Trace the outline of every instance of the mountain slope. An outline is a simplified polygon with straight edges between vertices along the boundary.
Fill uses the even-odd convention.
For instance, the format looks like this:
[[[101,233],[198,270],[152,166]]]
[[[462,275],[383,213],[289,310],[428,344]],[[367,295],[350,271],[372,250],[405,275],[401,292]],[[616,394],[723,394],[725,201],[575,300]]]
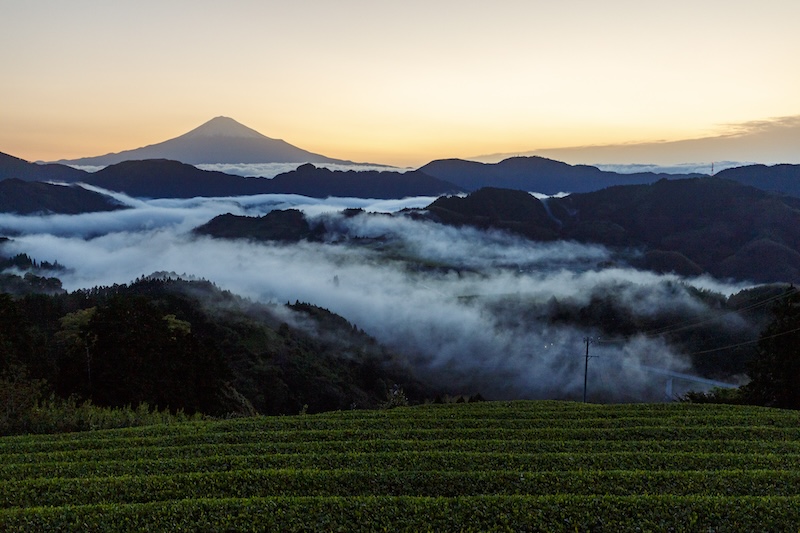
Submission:
[[[657,272],[674,272],[688,277],[708,273],[716,277],[764,283],[781,282],[800,283],[800,199],[770,193],[732,181],[715,178],[693,178],[680,180],[662,180],[650,185],[617,186],[594,192],[540,200],[525,191],[485,187],[466,196],[442,196],[422,210],[413,210],[406,214],[441,224],[505,230],[539,241],[568,240],[605,245],[611,249],[614,261]],[[241,217],[223,215],[196,229],[196,233],[221,238],[238,238],[285,241],[314,240],[321,237],[322,228],[313,228],[299,213],[273,212],[263,217]],[[335,241],[346,240],[347,235],[337,235]]]
[[[551,203],[554,213],[557,207],[576,214],[568,219],[563,230],[571,237],[580,240],[603,241],[609,245],[644,246],[648,249],[679,253],[713,275],[764,282],[779,281],[800,282],[800,200],[776,195],[732,181],[714,178],[671,181],[663,180],[648,186],[614,187],[601,191],[568,197]],[[623,228],[612,234],[608,228]]]
[[[550,218],[543,203],[531,195],[523,191],[487,187],[465,197],[451,196],[441,197],[428,206],[427,210],[434,215],[437,221],[454,225],[471,225],[483,228],[496,228],[515,232],[537,240],[550,240],[558,237],[557,222]]]
[[[695,178],[678,180],[662,180],[650,185],[615,186],[599,191],[548,199],[546,205],[523,191],[505,191],[502,205],[514,205],[518,208],[496,211],[499,190],[490,188],[478,190],[465,198],[440,198],[427,208],[430,217],[443,223],[505,229],[539,240],[567,239],[602,244],[620,250],[642,250],[631,259],[639,266],[658,271],[672,271],[688,275],[708,272],[715,276],[762,282],[800,282],[800,199],[773,194],[732,181],[715,178]],[[550,216],[544,217],[545,205]]]
[[[156,159],[152,160],[131,160],[109,166],[87,176],[86,182],[106,189],[121,192],[136,197],[163,198],[189,198],[199,196],[230,196],[259,194],[267,191],[268,180],[260,178],[247,178],[226,174],[221,172],[201,170],[191,165],[171,160]]]
[[[53,213],[64,214],[73,214],[122,209],[123,207],[108,197],[76,186],[53,185],[40,182],[28,182],[18,179],[12,178],[0,181],[0,212],[8,213],[27,214]]]
[[[225,239],[245,239],[261,241],[297,242],[303,240],[319,240],[325,228],[320,226],[316,232],[312,229],[302,212],[295,209],[287,210],[274,210],[260,217],[237,216],[229,213],[217,216],[208,222],[194,229],[192,233]]]
[[[0,180],[14,178],[26,181],[58,181],[69,182],[82,181],[88,173],[65,165],[57,164],[35,164],[13,156],[0,152]]]
[[[348,161],[335,159],[301,149],[282,140],[268,137],[227,117],[220,116],[209,121],[183,135],[158,143],[135,149],[93,157],[89,157],[59,162],[82,165],[110,165],[129,160],[158,159],[170,159],[192,164],[235,163],[301,163],[305,162],[324,163],[352,163]]]
[[[174,279],[173,275],[161,272],[126,285],[100,287],[49,297],[16,301],[0,297],[0,317],[7,332],[9,322],[18,334],[4,338],[2,364],[10,360],[26,369],[31,379],[45,379],[57,396],[86,399],[99,406],[137,405],[142,402],[171,409],[221,416],[227,414],[286,414],[378,406],[393,383],[401,383],[420,400],[427,389],[400,358],[339,315],[304,302],[288,305],[255,303],[217,288],[211,282]],[[87,357],[91,357],[91,373],[87,367]]]
[[[648,172],[629,174],[602,171],[595,167],[583,165],[572,165],[541,157],[511,157],[498,163],[491,164],[455,159],[434,161],[418,169],[427,174],[453,183],[465,189],[473,191],[485,187],[494,187],[516,189],[552,195],[561,192],[587,192],[615,185],[623,185],[651,183],[663,178],[677,179],[690,176],[658,174]]]
[[[750,165],[727,169],[715,175],[720,178],[732,180],[764,190],[800,197],[800,165],[785,164],[771,166],[761,165]]]

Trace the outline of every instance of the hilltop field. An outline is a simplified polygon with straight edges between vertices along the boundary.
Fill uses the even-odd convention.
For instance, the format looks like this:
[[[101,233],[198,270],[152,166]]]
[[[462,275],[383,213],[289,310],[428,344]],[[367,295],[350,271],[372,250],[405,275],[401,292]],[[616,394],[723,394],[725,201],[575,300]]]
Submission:
[[[323,414],[203,421],[53,435],[3,437],[0,442],[0,530],[36,531],[487,531],[784,531],[800,524],[800,412],[765,408],[687,403],[608,405],[547,401],[436,404],[380,410],[337,411]]]

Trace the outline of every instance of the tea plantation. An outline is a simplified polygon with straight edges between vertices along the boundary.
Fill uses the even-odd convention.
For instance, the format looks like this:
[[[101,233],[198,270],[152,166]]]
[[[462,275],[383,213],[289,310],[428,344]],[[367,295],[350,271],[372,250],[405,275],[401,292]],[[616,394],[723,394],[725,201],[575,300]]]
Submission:
[[[0,438],[0,530],[8,531],[530,531],[796,531],[800,522],[800,413],[752,407],[684,404],[589,405],[565,402],[520,401],[433,405],[377,411],[352,411],[300,416],[247,418],[53,435]]]

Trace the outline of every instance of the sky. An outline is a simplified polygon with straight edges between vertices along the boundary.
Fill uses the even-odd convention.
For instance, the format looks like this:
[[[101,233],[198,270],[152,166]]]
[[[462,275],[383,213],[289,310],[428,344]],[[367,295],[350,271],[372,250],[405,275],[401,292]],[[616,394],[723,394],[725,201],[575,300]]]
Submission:
[[[674,0],[670,2],[631,0],[501,0],[468,2],[445,0],[308,0],[280,1],[136,0],[0,0],[0,151],[32,161],[92,156],[139,147],[176,137],[217,116],[226,115],[264,134],[331,157],[404,166],[420,165],[437,158],[525,152],[577,146],[664,142],[736,134],[758,125],[785,124],[800,115],[799,31],[800,3],[795,0]],[[760,157],[767,163],[786,156],[780,154]]]

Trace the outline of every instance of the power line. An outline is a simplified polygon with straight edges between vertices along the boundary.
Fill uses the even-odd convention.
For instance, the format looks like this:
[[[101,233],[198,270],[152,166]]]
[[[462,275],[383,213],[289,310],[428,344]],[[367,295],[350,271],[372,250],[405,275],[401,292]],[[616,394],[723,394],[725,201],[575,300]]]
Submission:
[[[690,356],[699,355],[750,345],[758,343],[763,340],[767,340],[796,332],[800,332],[800,327],[792,329],[765,337],[760,337],[756,339],[728,345],[716,348],[692,352],[684,355]],[[616,340],[597,339],[593,342],[611,344],[624,341]]]
[[[758,339],[730,345],[712,349],[695,352],[688,354],[689,356],[710,353],[714,352],[738,347],[757,343],[763,340],[767,340],[796,332],[800,332],[800,327],[790,330],[786,331],[775,334],[765,337],[761,337]]]
[[[736,314],[752,310],[766,305],[777,300],[787,297],[787,293],[783,292],[782,293],[762,300],[758,300],[751,304],[737,309],[732,309],[713,317],[693,322],[689,320],[681,322],[665,327],[643,332],[638,334],[647,338],[653,338],[678,332],[688,330],[719,319],[731,314]],[[717,348],[695,352],[686,355],[698,355],[751,344],[759,342],[759,338],[751,341],[747,341]],[[612,340],[596,339],[595,342],[604,343],[611,343],[622,342],[618,340]],[[631,336],[626,336],[626,340]]]
[[[661,328],[652,331],[652,333],[657,334],[670,333],[705,323],[706,322],[715,320],[729,314],[739,313],[749,311],[766,305],[774,301],[786,297],[786,293],[782,292],[781,294],[769,297],[763,300],[756,300],[755,302],[741,308],[728,310],[718,316],[696,322],[689,320]],[[645,332],[645,334],[650,334],[651,332]]]
[[[660,328],[658,333],[646,332],[642,335],[646,337],[652,337],[656,335],[662,335],[692,328],[720,318],[729,314],[745,312],[751,310],[764,306],[770,303],[787,297],[787,292],[782,293],[753,303],[737,309],[733,309],[711,318],[698,321],[693,323],[689,320],[667,328]],[[790,334],[800,332],[800,327],[766,336],[762,336],[758,339],[728,345],[712,349],[703,350],[687,354],[685,355],[692,356],[706,354],[753,344]],[[601,343],[606,343],[625,342],[618,340],[593,339],[587,336],[583,340],[585,344],[585,358],[584,379],[583,402],[587,403],[588,375],[588,361],[590,357],[598,357],[589,355],[589,345],[594,342]],[[724,384],[727,386],[733,386],[729,384]]]
[[[738,309],[731,309],[713,317],[697,321],[688,320],[667,326],[643,332],[643,336],[652,337],[659,336],[678,332],[694,328],[707,323],[712,322],[730,314],[736,314],[752,310],[766,305],[772,302],[786,297],[785,293],[773,296]]]

